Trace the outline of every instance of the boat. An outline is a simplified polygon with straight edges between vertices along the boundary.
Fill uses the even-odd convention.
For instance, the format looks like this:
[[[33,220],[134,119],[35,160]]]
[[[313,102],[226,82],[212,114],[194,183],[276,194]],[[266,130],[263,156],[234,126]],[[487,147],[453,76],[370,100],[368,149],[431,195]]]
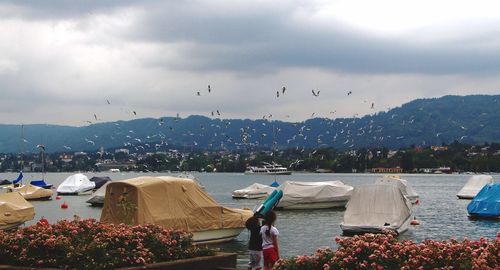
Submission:
[[[345,207],[345,206],[349,200],[353,190],[353,186],[347,185],[340,181],[310,182],[286,181],[278,188],[283,191],[283,196],[276,209],[292,210],[295,209],[322,209],[340,207]]]
[[[106,190],[107,187],[111,181],[108,181],[102,186],[93,193],[92,194],[92,195],[86,202],[92,205],[93,206],[103,206],[105,198]]]
[[[475,175],[469,178],[469,179],[459,192],[457,193],[457,197],[460,199],[472,199],[484,186],[488,184],[493,183],[493,179],[492,176],[488,175]]]
[[[33,180],[29,183],[32,185],[46,189],[51,189],[53,185],[51,184],[46,183],[43,179],[39,180]]]
[[[165,176],[157,177],[144,176],[131,179],[123,180],[109,183],[106,189],[104,205],[101,214],[100,222],[116,224],[123,223],[134,225],[151,224],[160,225],[164,227],[184,230],[193,234],[193,242],[199,244],[224,242],[235,239],[245,227],[245,221],[253,215],[252,210],[236,209],[222,206],[211,197],[192,179]]]
[[[95,176],[91,178],[90,177],[90,181],[95,183],[94,191],[99,189],[108,182],[111,181],[110,177],[106,176],[100,177]]]
[[[12,182],[6,179],[2,179],[4,180],[0,180],[0,186],[2,186],[11,185],[12,183]]]
[[[19,187],[13,187],[13,186],[9,188],[11,192],[16,192],[20,193],[23,197],[24,199],[29,200],[46,200],[50,199],[54,192],[50,189],[47,189],[30,184],[26,184],[28,185],[23,185]]]
[[[11,230],[17,228],[25,222],[34,219],[35,213],[33,205],[24,199],[20,193],[14,192],[8,193],[0,193],[0,230]]]
[[[232,192],[232,198],[239,199],[256,199],[265,198],[273,192],[276,188],[271,186],[258,183],[255,183],[251,185],[242,189],[236,190]]]
[[[192,174],[185,172],[183,172],[176,176],[179,178],[183,178],[190,179],[194,181],[204,190],[205,190],[205,186]]]
[[[65,179],[57,188],[57,194],[62,195],[77,195],[88,194],[92,192],[95,187],[95,183],[90,181],[85,175],[79,173],[70,176]]]
[[[270,163],[264,162],[263,161],[262,166],[249,166],[244,173],[250,175],[256,174],[265,175],[291,175],[291,171],[279,164],[273,162],[272,164]]]
[[[367,233],[383,233],[387,231],[391,231],[400,234],[406,231],[414,217],[412,204],[404,195],[400,188],[391,184],[373,184],[356,187],[346,208],[343,221],[340,225],[344,235],[349,235]]]
[[[419,196],[414,190],[408,183],[408,181],[400,178],[399,176],[395,175],[386,175],[386,176],[379,178],[375,181],[375,184],[391,184],[396,186],[401,189],[404,195],[409,199],[412,204],[418,204],[419,202]]]
[[[480,191],[472,200],[467,207],[468,214],[470,218],[475,219],[500,219],[500,183],[486,184]]]

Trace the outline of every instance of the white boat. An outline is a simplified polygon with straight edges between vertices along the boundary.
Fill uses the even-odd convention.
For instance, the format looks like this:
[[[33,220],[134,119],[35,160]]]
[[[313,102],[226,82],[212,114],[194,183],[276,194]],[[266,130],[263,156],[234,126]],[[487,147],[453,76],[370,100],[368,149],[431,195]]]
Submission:
[[[16,192],[20,193],[23,197],[24,199],[29,200],[46,200],[50,199],[54,192],[51,190],[29,184],[25,185],[23,185],[19,187],[10,186],[9,188],[11,192]]]
[[[249,174],[251,175],[255,174],[266,175],[291,175],[291,171],[279,164],[273,163],[271,164],[263,161],[262,166],[250,166],[246,168],[245,174]]]
[[[386,175],[386,176],[379,178],[375,181],[375,184],[391,184],[396,186],[401,189],[404,195],[409,199],[412,204],[418,204],[419,200],[419,196],[415,191],[409,184],[407,180],[401,179],[399,176],[395,175]]]
[[[232,192],[232,197],[236,199],[258,199],[267,197],[270,193],[276,189],[277,188],[271,186],[258,183],[255,183],[251,185],[242,189],[236,190]]]
[[[493,179],[492,176],[488,175],[475,175],[469,178],[469,179],[459,192],[458,191],[457,197],[460,199],[471,199],[475,197],[476,195],[485,185],[493,183]]]
[[[277,206],[278,209],[288,209],[293,210],[298,209],[322,209],[340,207],[344,207],[349,200],[353,190],[353,186],[347,185],[340,181],[309,182],[286,181],[278,187],[283,191],[283,196]]]
[[[372,185],[366,185],[355,188],[350,201],[347,205],[343,221],[340,226],[344,234],[347,235],[362,233],[382,233],[386,231],[392,231],[398,234],[405,232],[408,228],[414,216],[413,212],[413,208],[410,201],[404,195],[400,188],[391,184],[374,184]]]
[[[95,183],[89,180],[88,177],[82,174],[78,173],[68,177],[58,186],[57,190],[57,194],[64,195],[77,195],[90,194],[95,187]]]
[[[195,243],[215,243],[228,241],[234,239],[245,227],[245,221],[253,215],[252,210],[237,209],[225,207],[217,203],[214,199],[204,192],[198,184],[191,179],[172,177],[152,177],[146,176],[131,179],[112,182],[107,185],[104,205],[101,215],[101,222],[110,223],[123,223],[136,225],[143,224],[155,224],[170,228],[180,229],[192,233]]]
[[[7,193],[0,193],[0,230],[9,230],[14,229],[21,225],[25,222],[33,219],[35,215],[34,207],[27,201],[17,192],[11,192]]]

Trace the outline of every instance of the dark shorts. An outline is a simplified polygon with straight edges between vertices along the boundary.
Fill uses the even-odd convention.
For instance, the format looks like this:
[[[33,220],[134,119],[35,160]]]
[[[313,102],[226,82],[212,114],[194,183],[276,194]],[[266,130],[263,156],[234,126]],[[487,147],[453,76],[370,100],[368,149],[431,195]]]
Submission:
[[[264,264],[267,264],[276,262],[278,259],[278,255],[275,248],[273,246],[272,248],[264,249],[263,250]]]

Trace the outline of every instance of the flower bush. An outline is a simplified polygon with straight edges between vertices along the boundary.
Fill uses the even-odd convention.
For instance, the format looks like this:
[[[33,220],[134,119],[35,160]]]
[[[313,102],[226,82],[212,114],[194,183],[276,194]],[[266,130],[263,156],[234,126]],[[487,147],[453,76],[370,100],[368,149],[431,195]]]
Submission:
[[[98,222],[92,219],[67,221],[63,220],[51,225],[41,223],[20,229],[14,232],[6,232],[0,231],[0,264],[23,266],[52,267],[69,269],[110,269],[125,266],[135,266],[158,262],[201,256],[212,255],[215,250],[192,245],[192,235],[183,231],[168,229],[155,225],[143,225],[133,226],[122,224],[107,224]]]
[[[448,241],[440,241],[426,240],[421,243],[415,243],[409,240],[398,241],[394,234],[368,234],[347,238],[336,237],[336,241],[339,247],[334,251],[328,248],[318,249],[314,255],[298,256],[278,261],[274,269],[279,270],[289,270],[316,269],[320,270],[339,269],[418,269],[500,269],[500,232],[494,240],[485,239],[473,240],[466,239],[459,241],[452,239]]]

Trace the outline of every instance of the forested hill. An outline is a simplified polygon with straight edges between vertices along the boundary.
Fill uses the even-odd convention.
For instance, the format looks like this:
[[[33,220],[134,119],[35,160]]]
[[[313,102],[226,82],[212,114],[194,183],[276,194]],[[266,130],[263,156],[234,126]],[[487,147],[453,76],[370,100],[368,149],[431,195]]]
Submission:
[[[383,112],[358,118],[342,118],[332,119],[316,118],[298,123],[294,123],[270,120],[226,119],[209,118],[202,116],[192,116],[185,118],[166,117],[158,119],[150,118],[94,124],[82,127],[75,127],[55,125],[16,125],[0,125],[0,152],[5,153],[25,151],[36,152],[38,144],[44,144],[48,152],[71,151],[84,151],[122,147],[146,151],[165,150],[173,146],[203,149],[270,148],[275,140],[277,148],[304,147],[308,148],[330,146],[341,149],[355,149],[363,147],[384,146],[393,149],[415,145],[426,146],[452,142],[456,140],[464,143],[477,144],[487,142],[500,142],[500,95],[471,95],[469,96],[446,96],[439,98],[415,100],[387,112]]]

